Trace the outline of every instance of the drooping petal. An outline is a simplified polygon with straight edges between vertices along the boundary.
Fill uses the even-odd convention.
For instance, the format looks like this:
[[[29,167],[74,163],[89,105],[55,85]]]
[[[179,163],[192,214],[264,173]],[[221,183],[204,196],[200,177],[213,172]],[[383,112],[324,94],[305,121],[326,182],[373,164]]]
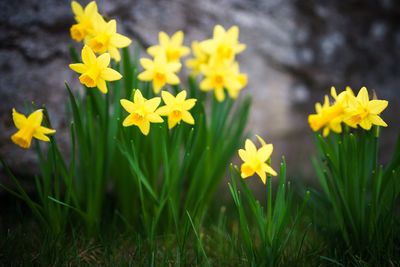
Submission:
[[[139,125],[138,126],[139,128],[144,135],[148,135],[150,128],[150,122],[148,121],[144,121]]]
[[[107,85],[105,80],[103,79],[98,79],[97,84],[97,88],[104,94],[106,94],[108,91]]]
[[[175,127],[175,125],[179,122],[176,120],[174,120],[170,117],[168,117],[168,128],[171,129],[174,127]]]
[[[170,84],[175,85],[180,83],[179,77],[173,73],[167,73],[166,76],[166,80],[168,84]]]
[[[108,50],[108,51],[110,54],[111,58],[112,58],[117,62],[119,62],[121,58],[119,50],[115,47],[110,47]]]
[[[257,174],[265,185],[266,183],[266,173],[263,171],[261,170],[256,172]]]
[[[264,163],[262,167],[263,171],[273,176],[277,176],[277,174],[275,170],[270,166],[269,165]]]
[[[225,98],[225,93],[223,88],[217,88],[214,90],[216,99],[220,102],[223,102]]]
[[[45,135],[45,134],[41,132],[36,130],[33,135],[33,137],[34,137],[39,140],[43,141],[48,142],[50,141],[49,137]]]
[[[372,126],[372,122],[368,119],[370,118],[365,118],[359,123],[360,127],[361,127],[366,130],[370,130]]]
[[[27,120],[26,116],[22,114],[17,112],[15,108],[13,108],[12,111],[12,115],[13,121],[17,129],[21,129],[26,124]]]

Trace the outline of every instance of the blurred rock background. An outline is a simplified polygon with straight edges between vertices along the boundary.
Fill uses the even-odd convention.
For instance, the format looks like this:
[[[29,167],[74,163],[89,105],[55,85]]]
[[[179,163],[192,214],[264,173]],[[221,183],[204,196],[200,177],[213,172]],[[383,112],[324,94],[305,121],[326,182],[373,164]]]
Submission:
[[[309,178],[314,176],[309,155],[313,150],[313,138],[307,122],[307,114],[314,111],[314,101],[321,101],[332,85],[339,89],[349,85],[357,90],[363,85],[376,90],[378,97],[390,100],[389,109],[382,115],[391,127],[384,131],[382,156],[384,161],[389,155],[396,135],[400,130],[399,88],[400,84],[400,2],[393,0],[372,1],[364,0],[335,1],[299,0],[206,0],[198,1],[171,0],[117,0],[113,1],[97,1],[101,13],[108,17],[117,19],[119,30],[144,46],[157,43],[158,31],[163,30],[170,34],[180,29],[186,33],[186,44],[193,40],[200,40],[210,37],[215,23],[226,26],[237,25],[241,28],[240,40],[248,45],[246,51],[240,55],[241,69],[249,75],[249,84],[243,93],[253,95],[253,104],[249,127],[253,133],[260,134],[275,145],[274,162],[276,168],[281,154],[286,156],[291,176]],[[16,1],[0,1],[0,155],[7,160],[18,175],[29,177],[35,170],[35,157],[33,151],[23,151],[11,143],[9,137],[15,130],[10,117],[12,107],[23,110],[24,103],[46,104],[50,112],[52,121],[60,136],[66,135],[65,105],[66,93],[64,81],[77,85],[76,75],[68,69],[69,59],[68,46],[73,43],[69,36],[69,27],[74,22],[69,1],[43,0],[20,0]]]

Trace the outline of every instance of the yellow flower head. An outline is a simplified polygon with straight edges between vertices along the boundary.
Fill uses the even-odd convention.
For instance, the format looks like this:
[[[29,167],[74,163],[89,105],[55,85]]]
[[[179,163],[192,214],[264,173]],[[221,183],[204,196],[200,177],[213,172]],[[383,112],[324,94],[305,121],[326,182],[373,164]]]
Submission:
[[[147,53],[153,56],[153,57],[160,53],[165,54],[168,62],[179,62],[181,57],[187,56],[190,52],[190,49],[187,47],[182,45],[184,38],[184,34],[182,31],[178,31],[170,37],[164,32],[159,32],[159,45],[152,46],[147,49]]]
[[[71,38],[79,42],[86,38],[89,34],[90,36],[93,32],[93,23],[97,17],[102,17],[98,12],[97,6],[95,1],[90,2],[84,9],[78,2],[72,0],[71,7],[73,12],[75,16],[75,19],[77,23],[71,26],[70,30]]]
[[[192,43],[192,52],[194,57],[187,60],[186,62],[186,66],[191,69],[193,75],[198,75],[201,71],[202,66],[207,65],[210,57],[206,52],[202,50],[199,42],[195,41],[193,42]]]
[[[22,148],[26,149],[30,148],[32,139],[33,137],[40,140],[48,142],[50,141],[49,137],[45,135],[54,134],[56,131],[52,129],[41,126],[43,118],[43,110],[40,109],[35,111],[28,116],[28,119],[25,115],[18,113],[13,107],[12,114],[13,120],[15,125],[18,130],[16,133],[11,136],[11,140],[16,144]]]
[[[240,157],[244,162],[241,166],[241,174],[242,178],[247,178],[254,175],[256,173],[261,179],[264,184],[266,183],[266,175],[267,173],[275,177],[277,174],[266,162],[270,157],[273,151],[273,144],[266,144],[264,140],[261,137],[257,136],[258,139],[261,144],[261,148],[257,149],[254,143],[249,139],[246,140],[245,145],[245,149],[239,149],[238,153]]]
[[[156,111],[157,107],[160,105],[161,99],[160,97],[155,97],[148,100],[142,96],[140,90],[136,89],[134,95],[134,102],[125,99],[121,99],[120,102],[123,107],[129,114],[123,122],[123,126],[126,127],[133,125],[138,126],[141,131],[144,135],[148,135],[150,128],[150,123],[161,123],[164,121]]]
[[[213,38],[205,41],[201,42],[201,47],[205,52],[214,57],[219,61],[230,61],[234,60],[235,55],[245,50],[246,46],[243,44],[239,43],[238,39],[239,33],[239,29],[237,26],[233,26],[226,31],[221,25],[217,25],[214,27]]]
[[[169,129],[173,128],[177,124],[179,124],[182,120],[187,123],[193,125],[195,122],[192,116],[189,111],[196,103],[196,99],[186,99],[187,94],[185,90],[183,90],[175,97],[167,91],[162,91],[161,95],[164,102],[165,106],[160,107],[156,112],[162,116],[168,116],[168,125]]]
[[[317,131],[323,128],[323,136],[325,137],[329,134],[330,130],[331,130],[337,133],[341,133],[342,129],[341,125],[344,113],[344,108],[340,102],[336,103],[331,106],[327,94],[325,97],[324,104],[316,103],[315,108],[317,113],[309,115],[308,120],[309,124],[313,131]]]
[[[166,84],[170,84],[175,85],[180,83],[179,77],[175,74],[181,69],[181,63],[177,62],[168,62],[166,58],[165,54],[160,53],[155,56],[153,60],[145,58],[140,59],[140,62],[144,69],[144,71],[138,75],[138,79],[144,81],[152,81],[154,91],[157,95]]]
[[[368,90],[364,87],[362,87],[356,97],[354,97],[349,101],[349,105],[346,110],[347,116],[344,121],[347,124],[352,127],[357,127],[357,125],[366,130],[370,130],[373,124],[374,125],[386,127],[388,125],[380,118],[379,114],[388,106],[388,101],[384,100],[375,100],[377,99],[369,100]]]
[[[132,41],[127,37],[118,33],[117,32],[117,25],[116,20],[111,20],[107,22],[100,16],[96,17],[93,23],[93,36],[84,42],[91,47],[94,52],[101,54],[108,52],[115,61],[119,62],[121,58],[118,48],[128,47]]]
[[[90,88],[97,87],[103,94],[107,93],[107,88],[106,81],[113,81],[121,79],[122,77],[120,73],[108,67],[110,60],[110,56],[107,52],[97,57],[96,56],[90,47],[85,45],[82,50],[81,55],[83,63],[70,64],[69,67],[76,72],[81,74],[79,78],[80,82],[86,86]]]
[[[239,68],[237,63],[235,61],[233,64],[228,62],[220,63],[212,59],[209,64],[202,67],[202,71],[204,78],[200,84],[200,89],[204,91],[209,91],[214,90],[215,96],[218,101],[222,102],[225,98],[224,88],[226,88],[232,98],[236,98],[239,90],[243,88],[247,84],[247,79],[245,75],[239,73]]]

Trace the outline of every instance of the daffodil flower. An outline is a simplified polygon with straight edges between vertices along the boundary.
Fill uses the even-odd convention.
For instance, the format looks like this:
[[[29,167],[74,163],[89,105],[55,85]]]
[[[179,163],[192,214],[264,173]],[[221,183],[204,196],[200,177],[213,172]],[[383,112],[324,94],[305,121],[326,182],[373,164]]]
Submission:
[[[43,110],[41,109],[37,110],[32,113],[27,117],[13,109],[12,114],[13,120],[15,125],[18,130],[16,133],[11,136],[11,140],[16,144],[22,148],[26,149],[30,148],[32,139],[33,138],[47,142],[50,141],[49,137],[45,135],[54,134],[56,130],[45,127],[41,125],[43,118]]]
[[[345,119],[345,123],[352,127],[357,127],[357,125],[366,130],[370,130],[373,124],[374,125],[386,127],[387,125],[382,119],[379,115],[388,105],[388,101],[384,100],[375,100],[377,99],[369,100],[368,90],[364,87],[362,87],[357,95],[357,97],[352,99],[349,103],[349,106],[346,111],[349,116]]]
[[[104,94],[108,92],[106,81],[115,81],[121,79],[122,75],[118,72],[108,67],[110,60],[110,56],[107,52],[97,57],[89,46],[85,46],[82,50],[81,55],[83,63],[70,64],[69,67],[76,72],[81,74],[79,78],[80,82],[86,86],[90,88],[96,87]]]
[[[145,70],[138,75],[138,79],[144,81],[152,81],[154,91],[157,95],[166,84],[170,84],[175,85],[180,83],[179,77],[175,74],[181,69],[181,63],[175,62],[168,62],[165,55],[162,53],[155,55],[154,60],[145,58],[141,58],[140,62],[144,69]]]
[[[75,19],[77,23],[71,26],[70,30],[71,38],[79,42],[85,39],[89,35],[93,34],[93,23],[97,18],[102,16],[98,12],[97,6],[95,1],[90,2],[84,9],[77,1],[71,1],[71,7],[73,12],[75,16]]]
[[[214,90],[215,97],[220,103],[225,99],[225,95],[224,88],[231,92],[232,96],[237,96],[235,91],[240,90],[243,86],[243,85],[238,77],[237,67],[238,69],[237,63],[232,64],[228,62],[223,63],[219,63],[215,61],[211,61],[208,65],[202,67],[202,73],[204,74],[204,78],[200,84],[200,89],[204,91],[209,91]]]
[[[127,37],[118,33],[117,32],[117,25],[116,20],[111,20],[107,22],[101,17],[96,17],[93,23],[94,32],[93,37],[84,42],[91,47],[94,52],[101,54],[108,52],[110,54],[111,58],[118,62],[120,61],[121,57],[118,48],[128,47],[132,41]]]
[[[165,106],[160,107],[156,112],[162,116],[168,116],[168,125],[169,129],[173,128],[177,124],[179,124],[182,120],[187,123],[193,125],[195,122],[192,116],[189,111],[196,103],[196,99],[186,99],[187,94],[185,90],[183,90],[175,97],[167,91],[162,91],[161,95],[164,102]]]
[[[238,39],[239,33],[239,29],[237,26],[233,26],[226,31],[221,25],[217,25],[214,27],[213,38],[205,41],[201,42],[201,48],[207,53],[215,57],[219,61],[233,61],[235,55],[245,50],[246,46],[243,44],[239,43]]]
[[[252,176],[256,173],[260,178],[265,185],[266,183],[266,175],[267,173],[275,177],[277,174],[273,168],[266,163],[270,157],[273,151],[273,144],[266,144],[264,140],[261,137],[257,136],[258,139],[261,144],[261,148],[257,149],[254,143],[248,138],[245,142],[245,149],[239,149],[238,153],[240,157],[244,162],[241,166],[241,178],[247,178]]]
[[[196,41],[192,42],[192,52],[194,57],[187,60],[186,62],[186,66],[190,69],[191,69],[193,75],[198,75],[201,71],[202,66],[203,66],[207,65],[210,57],[211,56],[201,49],[200,43]]]
[[[181,57],[187,56],[190,52],[190,49],[187,47],[182,45],[184,38],[184,34],[182,31],[178,31],[170,37],[164,32],[159,32],[159,45],[152,46],[147,49],[147,53],[153,56],[153,57],[160,53],[164,53],[168,62],[179,62]]]
[[[148,135],[150,128],[150,123],[161,123],[164,121],[156,111],[161,101],[161,97],[155,97],[148,100],[142,96],[140,90],[136,89],[134,95],[134,102],[125,99],[121,99],[120,102],[123,107],[129,114],[123,121],[123,126],[126,127],[134,125],[138,126],[141,131],[144,135]]]

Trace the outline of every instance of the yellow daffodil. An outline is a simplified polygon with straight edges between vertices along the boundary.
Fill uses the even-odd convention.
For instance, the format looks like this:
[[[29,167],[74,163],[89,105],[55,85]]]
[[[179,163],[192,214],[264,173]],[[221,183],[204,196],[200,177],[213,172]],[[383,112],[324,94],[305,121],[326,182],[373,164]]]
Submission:
[[[108,67],[110,60],[110,56],[107,52],[97,57],[89,46],[85,46],[82,50],[81,55],[83,63],[70,64],[69,67],[76,72],[81,74],[79,78],[80,82],[86,86],[90,88],[97,87],[103,94],[107,93],[107,88],[106,81],[113,81],[121,79],[122,77],[120,73]]]
[[[235,100],[238,96],[240,92],[247,84],[247,75],[243,73],[240,73],[239,64],[236,62],[234,62],[232,67],[233,71],[233,79],[235,79],[238,81],[236,82],[230,86],[227,86],[226,88],[230,97]]]
[[[202,66],[207,65],[210,56],[202,50],[199,42],[195,41],[193,42],[192,43],[192,52],[194,57],[187,60],[186,62],[186,66],[191,69],[191,71],[193,75],[197,75],[200,73]]]
[[[239,43],[238,39],[239,33],[239,29],[237,26],[233,26],[226,31],[221,25],[217,25],[214,27],[213,38],[200,43],[202,50],[216,58],[216,60],[220,61],[230,61],[234,60],[235,55],[245,50],[246,46],[243,44]]]
[[[179,124],[182,120],[187,123],[193,125],[195,122],[192,116],[189,111],[196,103],[196,99],[186,99],[187,94],[185,90],[183,90],[175,97],[167,91],[162,91],[161,95],[164,102],[165,106],[160,107],[156,112],[162,116],[168,116],[168,125],[169,129],[173,128],[177,124]]]
[[[277,174],[273,169],[273,168],[266,163],[270,157],[273,151],[273,144],[266,144],[264,140],[261,137],[257,136],[258,139],[261,144],[261,146],[258,150],[255,145],[251,140],[247,139],[245,143],[245,149],[239,149],[238,153],[240,157],[244,162],[241,166],[241,178],[247,178],[254,175],[256,173],[261,179],[264,184],[266,183],[266,175],[267,173],[275,177]]]
[[[127,37],[118,33],[117,32],[117,25],[116,20],[111,20],[107,22],[101,17],[96,17],[93,23],[93,37],[84,42],[91,47],[94,52],[101,54],[108,52],[113,59],[118,62],[120,61],[120,53],[118,49],[129,46],[132,41]]]
[[[237,63],[232,64],[228,62],[223,63],[219,63],[213,60],[207,65],[202,67],[202,72],[205,76],[200,85],[200,89],[204,91],[209,91],[214,90],[215,98],[221,103],[225,98],[224,88],[226,88],[231,95],[235,97],[237,96],[237,91],[243,88],[244,81],[244,77],[238,76],[238,68]]]
[[[148,100],[142,96],[140,90],[136,89],[133,102],[125,99],[121,99],[120,102],[123,107],[129,114],[123,122],[123,126],[126,127],[133,125],[138,126],[141,131],[144,135],[148,135],[150,128],[150,123],[162,123],[163,121],[159,114],[157,114],[156,110],[160,104],[161,100],[160,96]]]
[[[323,104],[317,103],[315,107],[317,113],[309,115],[308,120],[311,127],[313,131],[317,131],[323,128],[323,136],[325,137],[329,134],[330,130],[331,130],[337,133],[342,133],[342,127],[341,125],[344,113],[344,109],[341,103],[336,103],[331,106],[328,96],[325,96],[325,100]]]
[[[139,60],[144,69],[144,71],[138,75],[138,79],[144,81],[152,81],[154,91],[157,95],[166,84],[170,84],[175,85],[180,83],[179,77],[175,74],[181,69],[181,63],[175,62],[168,62],[165,55],[162,53],[155,55],[154,60],[143,58]]]
[[[369,100],[368,90],[364,87],[362,87],[357,95],[357,97],[350,100],[349,106],[346,111],[349,116],[345,119],[345,123],[352,127],[357,127],[357,125],[366,130],[370,130],[373,124],[374,125],[386,127],[388,125],[380,118],[379,114],[388,106],[388,101],[384,100],[375,100],[377,99]]]
[[[50,141],[49,137],[45,135],[54,134],[56,130],[41,126],[43,118],[43,110],[40,109],[33,112],[27,117],[24,115],[19,113],[13,108],[12,113],[13,120],[15,125],[18,130],[16,133],[11,136],[11,140],[16,144],[22,148],[26,149],[30,148],[32,139],[33,137],[40,140],[48,142]]]
[[[97,18],[102,16],[98,12],[97,6],[95,1],[90,2],[84,9],[78,2],[72,0],[71,7],[73,12],[75,16],[75,19],[77,23],[71,26],[70,30],[71,38],[79,42],[85,39],[89,35],[93,34],[93,23]]]
[[[182,45],[184,38],[184,34],[182,31],[178,31],[170,37],[164,32],[159,32],[159,45],[152,46],[147,49],[147,53],[153,56],[153,57],[160,53],[164,53],[168,62],[179,62],[181,57],[187,56],[190,52],[190,49],[187,47]]]

